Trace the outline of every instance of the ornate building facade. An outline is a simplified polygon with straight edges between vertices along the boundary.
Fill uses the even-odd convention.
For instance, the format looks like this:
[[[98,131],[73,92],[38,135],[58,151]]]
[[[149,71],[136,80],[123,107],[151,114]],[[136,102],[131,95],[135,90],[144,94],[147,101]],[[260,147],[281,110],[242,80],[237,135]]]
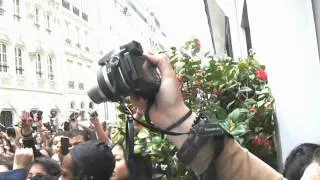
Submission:
[[[154,16],[149,12],[142,16],[132,9],[136,6],[133,2],[130,7],[128,2],[111,1],[67,0],[18,0],[8,1],[0,0],[0,123],[9,125],[18,123],[21,110],[42,110],[44,114],[44,122],[53,117],[58,123],[66,120],[71,111],[80,111],[82,121],[88,119],[86,111],[90,108],[97,109],[102,119],[112,122],[116,121],[116,111],[115,104],[108,103],[97,105],[92,103],[87,95],[87,91],[96,79],[97,61],[112,47],[117,46],[121,43],[134,39],[138,40],[152,48],[164,48],[165,36],[160,30],[160,26],[154,26],[151,20],[140,22],[143,18],[156,20]],[[140,37],[132,32],[140,32]],[[154,32],[147,34],[144,32]]]

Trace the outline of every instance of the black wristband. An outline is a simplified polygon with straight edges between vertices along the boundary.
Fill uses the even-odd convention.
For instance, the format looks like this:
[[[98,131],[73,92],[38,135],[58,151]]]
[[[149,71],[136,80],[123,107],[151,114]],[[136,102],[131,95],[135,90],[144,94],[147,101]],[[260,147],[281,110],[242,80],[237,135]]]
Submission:
[[[166,127],[165,131],[169,131],[177,127],[185,121],[191,116],[192,112],[190,109],[187,114],[186,114],[180,119],[176,122],[171,125],[167,128]]]

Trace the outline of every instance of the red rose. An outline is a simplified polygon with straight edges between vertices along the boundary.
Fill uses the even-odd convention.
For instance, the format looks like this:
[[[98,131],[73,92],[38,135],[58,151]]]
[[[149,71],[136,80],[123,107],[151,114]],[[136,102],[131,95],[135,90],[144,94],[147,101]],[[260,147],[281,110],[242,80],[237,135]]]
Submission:
[[[266,140],[266,137],[264,133],[260,133],[259,135],[254,138],[251,142],[253,145],[263,145]]]
[[[257,112],[256,108],[252,108],[248,111],[255,113]]]
[[[200,49],[201,48],[201,44],[199,40],[197,38],[195,41],[195,47],[196,49]]]
[[[267,81],[267,75],[265,71],[263,70],[265,69],[259,69],[256,71],[256,75],[260,80]]]

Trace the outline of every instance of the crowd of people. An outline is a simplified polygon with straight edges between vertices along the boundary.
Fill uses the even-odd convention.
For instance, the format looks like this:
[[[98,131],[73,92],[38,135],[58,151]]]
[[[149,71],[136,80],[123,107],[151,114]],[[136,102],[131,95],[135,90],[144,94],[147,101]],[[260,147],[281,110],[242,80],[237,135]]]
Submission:
[[[34,112],[22,111],[19,124],[20,125],[3,129],[0,135],[0,180],[21,180],[25,179],[40,180],[116,180],[135,179],[139,180],[152,179],[152,164],[146,156],[134,155],[133,161],[128,162],[123,140],[112,142],[107,129],[99,119],[96,113],[90,111],[90,118],[91,126],[87,127],[80,125],[77,119],[77,114],[72,113],[64,124],[62,129],[52,127],[42,123],[42,111]],[[154,125],[161,129],[170,129],[170,132],[183,133],[177,136],[166,136],[178,149],[177,157],[186,165],[190,167],[199,179],[218,179],[229,180],[257,179],[262,180],[285,179],[293,180],[298,179],[320,179],[320,146],[315,144],[302,144],[292,151],[287,159],[283,175],[270,167],[241,146],[219,126],[204,116],[199,116],[194,113],[185,105],[180,91],[177,87],[177,81],[173,70],[167,58],[147,53],[147,58],[159,68],[161,75],[161,87],[155,98],[155,102],[148,109],[148,116]],[[141,98],[132,98],[132,102],[138,107],[139,116],[146,110],[147,102]]]
[[[111,128],[107,128],[105,121],[100,121],[97,114],[90,116],[91,125],[88,127],[80,124],[78,120],[78,113],[73,112],[61,128],[50,126],[52,125],[42,123],[42,111],[34,112],[23,111],[18,125],[3,128],[0,135],[0,179],[57,179],[69,180],[76,179],[110,179],[114,180],[123,179],[128,179],[129,173],[122,139],[118,142],[112,142],[111,137]],[[151,161],[146,157],[135,157],[136,161],[143,169],[140,171],[142,179],[151,179],[152,174]]]

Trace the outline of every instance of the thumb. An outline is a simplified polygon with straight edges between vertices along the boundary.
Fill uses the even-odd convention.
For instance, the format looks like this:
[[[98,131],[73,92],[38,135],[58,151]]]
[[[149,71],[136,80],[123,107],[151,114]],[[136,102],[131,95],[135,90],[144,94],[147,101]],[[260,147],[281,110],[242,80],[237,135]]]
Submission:
[[[170,63],[170,62],[169,58],[165,55],[154,55],[151,53],[149,53],[145,55],[147,56],[147,57],[150,62],[158,67],[160,71],[162,77],[165,78],[172,77],[176,74],[175,73]]]

